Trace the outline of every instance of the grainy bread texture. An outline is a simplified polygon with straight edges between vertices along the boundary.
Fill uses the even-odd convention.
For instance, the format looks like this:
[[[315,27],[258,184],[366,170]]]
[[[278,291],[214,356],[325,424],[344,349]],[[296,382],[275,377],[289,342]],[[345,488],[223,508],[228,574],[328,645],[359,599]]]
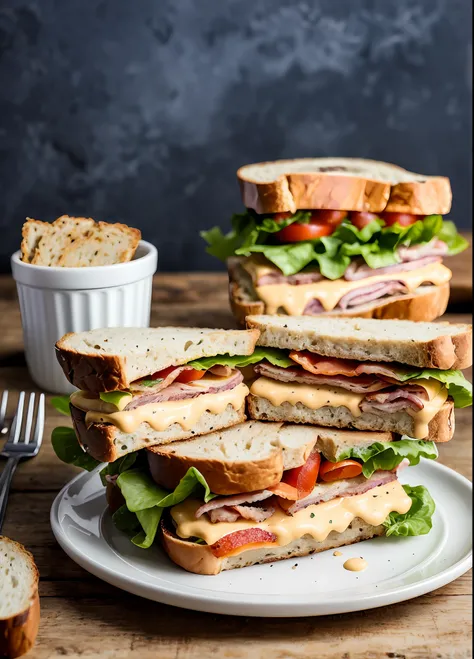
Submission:
[[[360,305],[347,310],[335,310],[331,312],[323,312],[322,316],[334,318],[364,318],[408,320],[418,322],[430,322],[442,316],[446,310],[449,299],[450,287],[449,282],[439,286],[429,285],[423,285],[410,294],[392,295],[368,304]],[[245,316],[266,314],[265,303],[258,298],[250,276],[240,265],[241,257],[232,257],[228,259],[229,289],[229,299],[232,312],[239,325],[245,327]]]
[[[133,381],[168,367],[180,365],[200,358],[222,354],[239,355],[252,355],[259,334],[258,330],[224,330],[201,328],[164,327],[166,328],[114,328],[98,329],[85,332],[67,334],[56,343],[56,356],[68,380],[76,387],[94,393],[127,389]]]
[[[318,429],[310,426],[284,425],[280,423],[263,423],[256,421],[250,421],[225,430],[168,446],[153,447],[148,450],[148,459],[150,470],[155,481],[168,489],[173,490],[190,467],[194,466],[202,473],[213,494],[230,495],[265,489],[273,486],[280,482],[284,470],[301,466],[305,463],[319,435]]]
[[[376,443],[385,443],[395,441],[399,438],[395,433],[389,432],[377,432],[373,431],[365,432],[354,430],[334,430],[330,428],[322,427],[318,427],[318,439],[315,446],[327,459],[335,462],[339,460],[339,456],[346,450],[350,448],[364,448]]]
[[[351,544],[384,534],[384,525],[372,526],[357,517],[343,533],[332,531],[323,542],[319,542],[307,535],[284,546],[278,547],[270,546],[247,550],[233,556],[219,558],[214,556],[209,546],[198,544],[183,540],[167,529],[163,521],[161,527],[161,539],[163,548],[173,562],[190,572],[205,575],[214,575],[226,570],[239,568],[291,558],[306,556],[319,552]]]
[[[365,361],[397,362],[423,368],[454,369],[464,369],[472,365],[472,326],[467,324],[413,322],[404,320],[354,319],[330,318],[315,316],[281,316],[256,315],[246,317],[247,327],[260,330],[258,345],[294,350],[307,350],[324,356]]]
[[[406,412],[402,411],[385,414],[379,411],[371,412],[363,412],[358,416],[353,416],[346,407],[331,407],[327,406],[314,410],[300,403],[295,405],[285,402],[278,406],[271,404],[267,399],[250,394],[248,398],[248,411],[250,418],[263,421],[299,423],[358,430],[386,432],[415,437],[415,422],[413,417]],[[455,425],[453,400],[448,398],[444,405],[428,425],[428,435],[419,439],[441,443],[448,441],[453,437]]]
[[[113,224],[102,222],[97,223],[91,218],[64,216],[58,218],[51,224],[28,218],[24,224],[22,230],[21,252],[23,261],[35,265],[59,267],[74,267],[101,266],[130,261],[133,257],[141,237],[140,231],[123,224]]]
[[[134,433],[123,433],[116,427],[110,424],[96,423],[87,426],[85,421],[86,413],[70,404],[71,415],[74,427],[78,440],[85,450],[96,459],[102,462],[112,462],[127,454],[141,449],[199,436],[221,429],[236,425],[245,421],[245,403],[240,409],[236,410],[229,404],[224,412],[217,414],[206,412],[202,415],[191,430],[185,430],[177,423],[173,424],[163,431],[155,431],[146,423],[142,423]]]
[[[412,213],[423,215],[448,213],[451,207],[452,195],[449,179],[445,177],[433,177],[420,175],[391,164],[370,160],[346,158],[307,158],[257,163],[241,167],[237,172],[243,204],[259,213],[294,212],[299,209],[323,209],[379,212],[383,211]]]
[[[40,610],[38,591],[39,574],[32,556],[21,544],[0,535],[0,657],[18,657],[29,651],[35,642],[39,624]]]

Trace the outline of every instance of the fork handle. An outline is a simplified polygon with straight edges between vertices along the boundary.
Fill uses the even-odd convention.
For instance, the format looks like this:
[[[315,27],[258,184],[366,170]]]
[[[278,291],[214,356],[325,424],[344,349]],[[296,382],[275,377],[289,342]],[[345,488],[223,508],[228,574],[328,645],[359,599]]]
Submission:
[[[17,466],[20,460],[18,457],[10,457],[7,461],[5,466],[0,476],[0,533],[1,533],[6,513],[9,492],[12,479]]]

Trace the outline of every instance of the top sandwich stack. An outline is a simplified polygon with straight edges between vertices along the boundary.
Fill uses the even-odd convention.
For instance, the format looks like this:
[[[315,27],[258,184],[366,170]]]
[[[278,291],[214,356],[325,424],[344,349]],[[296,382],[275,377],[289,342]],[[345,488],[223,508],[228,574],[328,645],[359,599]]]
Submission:
[[[246,211],[232,217],[232,231],[224,236],[218,227],[201,233],[208,243],[208,253],[228,262],[231,306],[235,316],[242,325],[249,314],[275,314],[373,317],[431,321],[443,314],[447,306],[451,273],[442,263],[442,256],[456,254],[466,248],[467,243],[457,232],[453,223],[442,219],[451,208],[451,190],[448,178],[423,176],[386,163],[360,159],[324,158],[280,161],[248,165],[239,169],[237,174]]]

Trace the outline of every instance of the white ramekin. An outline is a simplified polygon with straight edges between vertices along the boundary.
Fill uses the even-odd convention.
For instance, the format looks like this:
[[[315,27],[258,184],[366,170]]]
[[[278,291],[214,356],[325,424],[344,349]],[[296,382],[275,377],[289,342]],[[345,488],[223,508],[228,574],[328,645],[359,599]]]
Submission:
[[[21,314],[26,360],[31,377],[40,388],[50,392],[66,394],[76,390],[66,379],[56,359],[54,343],[66,333],[84,331],[96,328],[121,326],[136,327],[149,327],[153,276],[157,268],[157,249],[147,241],[140,241],[134,259],[130,262],[98,267],[66,268],[33,265],[22,262],[20,250],[11,256],[12,273],[17,285]]]

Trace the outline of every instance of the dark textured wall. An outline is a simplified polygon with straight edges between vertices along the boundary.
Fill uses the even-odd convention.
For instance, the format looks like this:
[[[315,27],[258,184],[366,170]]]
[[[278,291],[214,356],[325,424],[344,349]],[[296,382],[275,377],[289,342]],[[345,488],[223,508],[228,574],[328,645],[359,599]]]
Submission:
[[[471,225],[471,1],[465,0],[39,0],[0,2],[0,219],[2,231],[0,268],[8,269],[8,255],[19,246],[21,225],[25,216],[51,220],[63,212],[136,225],[159,249],[161,270],[219,268],[219,264],[206,255],[197,230],[219,223],[224,227],[231,213],[242,209],[234,173],[238,166],[249,162],[282,157],[345,155],[388,160],[424,174],[443,174],[451,177],[454,195],[452,216],[462,228]]]

